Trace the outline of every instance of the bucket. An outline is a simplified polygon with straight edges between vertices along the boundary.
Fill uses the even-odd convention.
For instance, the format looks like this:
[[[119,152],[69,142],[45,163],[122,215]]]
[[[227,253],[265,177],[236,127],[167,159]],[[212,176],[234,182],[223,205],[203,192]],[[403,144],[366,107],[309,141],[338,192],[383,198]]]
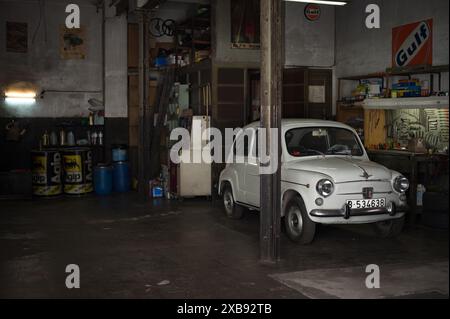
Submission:
[[[88,148],[76,148],[72,149],[68,149],[62,152],[63,164],[63,173],[64,193],[70,195],[82,195],[90,193],[93,191],[93,183],[92,160],[92,151]]]
[[[113,187],[114,191],[121,193],[129,192],[130,188],[130,170],[129,163],[127,162],[116,162],[113,166]]]
[[[61,175],[61,154],[56,150],[49,150],[45,151],[32,151],[32,182],[33,196],[49,197],[59,195],[62,193]]]
[[[128,147],[125,145],[113,145],[112,148],[112,161],[115,162],[123,162],[128,161]]]
[[[112,193],[113,185],[113,167],[102,164],[99,164],[94,170],[94,187],[95,193],[102,196],[111,194]]]

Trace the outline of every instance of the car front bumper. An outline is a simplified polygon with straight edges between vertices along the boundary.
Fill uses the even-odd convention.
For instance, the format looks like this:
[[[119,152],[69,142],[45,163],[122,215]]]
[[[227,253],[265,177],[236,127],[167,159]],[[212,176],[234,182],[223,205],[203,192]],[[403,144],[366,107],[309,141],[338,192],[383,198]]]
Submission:
[[[336,224],[371,223],[379,221],[400,218],[408,211],[408,207],[406,206],[394,206],[392,210],[390,211],[386,208],[351,209],[345,205],[343,209],[331,210],[319,209],[313,210],[309,213],[310,217],[315,222],[327,224]]]

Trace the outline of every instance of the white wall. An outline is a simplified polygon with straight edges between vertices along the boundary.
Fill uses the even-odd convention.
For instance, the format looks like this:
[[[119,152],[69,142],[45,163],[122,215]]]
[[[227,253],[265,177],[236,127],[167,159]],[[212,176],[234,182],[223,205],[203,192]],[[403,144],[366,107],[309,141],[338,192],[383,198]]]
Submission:
[[[293,2],[286,2],[285,46],[286,66],[303,66],[326,67],[334,66],[335,33],[335,8],[331,6],[321,6],[321,15],[319,21],[310,21],[305,18],[304,14],[305,4]]]
[[[111,118],[124,117],[128,117],[128,72],[127,49],[127,19],[125,15],[117,17],[113,14],[107,12],[105,22],[105,116]]]
[[[322,14],[319,21],[312,22],[307,20],[304,15],[305,4],[292,2],[286,2],[285,44],[286,66],[293,66],[331,67],[334,63],[334,8],[329,6],[322,6]],[[217,44],[215,52],[217,61],[224,62],[260,62],[260,50],[231,49],[231,16],[230,0],[216,0],[216,32]]]
[[[357,75],[383,71],[391,65],[391,55],[392,28],[425,19],[433,18],[433,65],[449,64],[449,0],[354,0],[343,7],[337,8],[336,34],[336,56],[337,64],[336,68],[337,76]],[[367,15],[365,11],[366,6],[371,3],[379,4],[381,11],[381,29],[367,29],[365,25],[365,19]]]
[[[80,5],[81,15],[81,23],[86,29],[87,55],[85,60],[64,60],[60,58],[59,53],[60,35],[59,31],[66,19],[65,6],[74,1],[58,0],[45,0],[45,20],[42,15],[41,25],[36,34],[35,42],[31,42],[39,22],[39,0],[0,0],[0,62],[1,67],[0,78],[0,86],[4,87],[15,81],[28,81],[36,85],[41,89],[52,90],[75,90],[102,91],[101,20],[101,11],[97,12],[96,7],[86,0],[75,2]],[[88,99],[94,97],[101,99],[103,94],[63,93],[47,93],[44,99],[38,99],[36,104],[30,107],[8,106],[0,98],[0,116],[47,117],[64,117],[83,116],[87,114]],[[6,52],[5,40],[6,34],[6,21],[28,23],[28,53],[18,53]],[[2,89],[0,94],[4,94]]]
[[[92,98],[103,99],[102,10],[98,10],[91,0],[46,0],[42,17],[38,0],[0,0],[0,44],[0,64],[1,68],[0,79],[1,94],[3,94],[3,88],[13,82],[20,81],[27,81],[35,85],[41,90],[88,91],[99,91],[99,93],[46,93],[43,99],[37,99],[35,104],[31,106],[14,106],[8,105],[0,98],[0,117],[88,117],[88,100]],[[112,11],[112,16],[106,20],[105,33],[106,67],[105,71],[106,117],[127,117],[127,22],[125,17],[115,17]],[[64,25],[67,14],[64,9],[68,3],[77,3],[80,8],[81,25],[86,29],[86,45],[87,51],[86,58],[82,60],[65,60],[60,58],[60,27]],[[5,42],[6,30],[5,32],[6,21],[23,22],[28,23],[28,53],[18,53],[6,52]],[[41,18],[40,28],[36,31],[39,22]],[[35,42],[31,40],[36,32]]]

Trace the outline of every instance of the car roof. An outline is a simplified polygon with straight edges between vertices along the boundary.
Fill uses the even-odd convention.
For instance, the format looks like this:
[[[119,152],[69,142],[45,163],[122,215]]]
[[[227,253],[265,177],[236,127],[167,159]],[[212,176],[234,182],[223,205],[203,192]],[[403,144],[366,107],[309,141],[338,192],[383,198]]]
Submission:
[[[348,129],[353,130],[351,127],[345,124],[339,122],[322,120],[312,119],[283,119],[282,122],[282,129],[287,129],[297,127],[312,127],[316,126],[323,127],[323,126],[328,127],[335,127]],[[245,127],[247,128],[253,128],[260,127],[260,122],[258,121],[259,122],[254,122]]]

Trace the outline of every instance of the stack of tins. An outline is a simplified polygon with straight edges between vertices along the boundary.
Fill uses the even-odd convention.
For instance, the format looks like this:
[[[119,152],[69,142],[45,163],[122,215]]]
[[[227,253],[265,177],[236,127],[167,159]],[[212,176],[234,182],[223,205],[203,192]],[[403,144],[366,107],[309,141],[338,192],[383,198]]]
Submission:
[[[93,183],[92,160],[92,151],[88,148],[75,148],[64,150],[62,153],[64,172],[63,170],[64,193],[70,195],[82,195],[90,193],[93,191]]]
[[[32,181],[33,195],[43,197],[49,197],[59,195],[62,193],[61,175],[61,155],[59,151],[55,150],[49,150],[45,151],[32,151]]]

